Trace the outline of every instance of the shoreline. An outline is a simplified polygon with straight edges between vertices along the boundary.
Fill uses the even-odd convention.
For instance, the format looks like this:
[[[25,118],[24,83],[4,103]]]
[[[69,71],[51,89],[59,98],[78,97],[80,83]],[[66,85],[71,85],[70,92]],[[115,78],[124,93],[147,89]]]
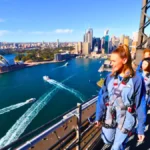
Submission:
[[[39,62],[25,63],[20,65],[10,66],[7,68],[5,69],[7,70],[1,71],[0,70],[0,74],[3,74],[15,71],[22,69],[29,68],[27,67],[32,67],[45,64],[58,63],[64,62],[67,60],[60,61],[56,61],[52,60],[54,61],[45,61]]]
[[[24,63],[26,65],[25,68],[28,67],[30,67],[44,64],[58,63],[64,62],[67,60],[60,61],[56,61],[52,60],[54,61],[46,61],[38,62]]]

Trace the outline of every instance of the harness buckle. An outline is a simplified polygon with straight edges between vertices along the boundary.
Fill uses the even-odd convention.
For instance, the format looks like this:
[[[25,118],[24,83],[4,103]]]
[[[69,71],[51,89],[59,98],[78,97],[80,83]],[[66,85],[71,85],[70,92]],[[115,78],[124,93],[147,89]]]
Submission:
[[[109,106],[109,102],[107,102],[106,101],[105,106]]]
[[[133,113],[131,112],[133,111],[131,107],[128,107],[127,110],[129,113]]]
[[[114,92],[114,94],[118,97],[122,96],[121,95],[121,91],[118,89],[117,88]]]
[[[131,105],[133,106],[129,106],[128,105],[127,110],[129,113],[134,113],[136,109],[136,105]]]
[[[132,136],[133,132],[131,131],[129,131],[128,134],[129,137]]]

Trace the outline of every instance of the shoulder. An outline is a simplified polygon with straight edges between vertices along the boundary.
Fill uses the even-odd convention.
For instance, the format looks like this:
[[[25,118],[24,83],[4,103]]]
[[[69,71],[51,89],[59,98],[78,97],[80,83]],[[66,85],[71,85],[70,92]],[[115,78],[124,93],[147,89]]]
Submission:
[[[142,82],[143,78],[141,73],[135,73],[135,76],[133,78],[132,76],[133,84],[139,84],[137,85],[142,84]]]
[[[144,80],[142,76],[143,75],[136,74],[135,75],[132,79],[133,79],[133,85],[135,93],[140,96],[140,94],[144,95],[145,93],[145,87]]]
[[[141,66],[143,61],[140,61],[139,65]]]
[[[109,73],[106,77],[106,82],[108,82],[115,77],[111,76],[111,73]]]

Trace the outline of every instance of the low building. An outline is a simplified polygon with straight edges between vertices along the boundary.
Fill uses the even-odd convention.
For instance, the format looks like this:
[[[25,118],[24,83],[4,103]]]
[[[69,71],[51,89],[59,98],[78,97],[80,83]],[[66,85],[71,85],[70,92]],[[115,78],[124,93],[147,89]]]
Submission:
[[[54,55],[54,60],[57,61],[61,61],[62,60],[61,55],[60,53]]]
[[[82,54],[85,55],[89,55],[91,50],[91,48],[90,43],[86,42],[83,42],[82,45]]]
[[[54,60],[56,61],[60,61],[69,60],[71,57],[72,56],[68,53],[58,53],[54,55]]]

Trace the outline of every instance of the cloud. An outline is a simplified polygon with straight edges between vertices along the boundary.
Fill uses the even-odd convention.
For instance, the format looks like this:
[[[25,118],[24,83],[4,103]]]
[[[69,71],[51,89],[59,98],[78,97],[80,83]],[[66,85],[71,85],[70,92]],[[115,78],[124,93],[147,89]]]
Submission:
[[[5,20],[1,18],[0,17],[0,22],[4,22]]]
[[[15,31],[1,30],[0,31],[0,35],[1,37],[7,35],[15,36],[16,35],[20,35],[18,36],[23,35],[31,35],[44,36],[48,36],[58,34],[69,34],[73,32],[73,30],[69,29],[57,29],[53,31],[24,31],[20,29],[19,29]]]
[[[7,30],[0,30],[0,36],[3,36],[9,33],[9,31]]]
[[[73,32],[73,30],[71,29],[57,29],[56,28],[55,33],[60,34],[68,34]]]
[[[71,29],[57,29],[53,31],[36,31],[28,32],[28,34],[37,35],[46,35],[59,34],[69,34],[73,32],[73,30]]]

